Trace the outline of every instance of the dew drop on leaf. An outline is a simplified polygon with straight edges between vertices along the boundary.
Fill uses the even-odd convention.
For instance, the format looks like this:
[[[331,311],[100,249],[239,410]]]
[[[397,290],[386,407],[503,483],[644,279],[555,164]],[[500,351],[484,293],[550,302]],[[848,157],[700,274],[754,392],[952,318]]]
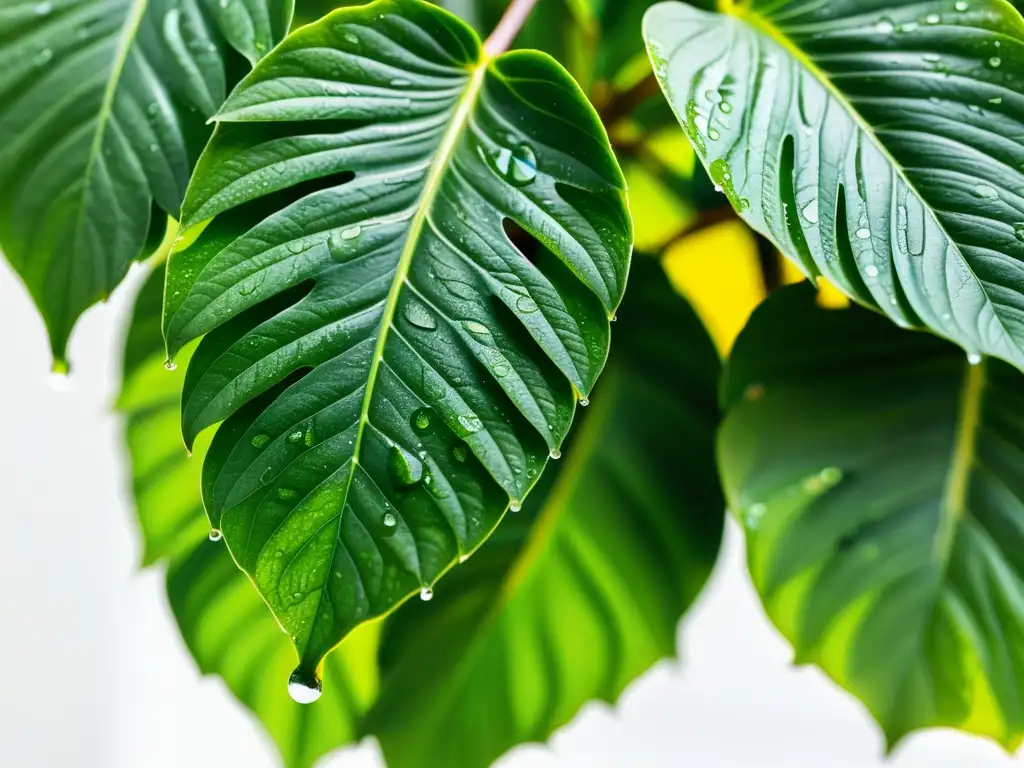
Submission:
[[[223,536],[221,530],[216,528],[212,528],[209,533],[208,537],[211,542],[217,542],[222,540]]]
[[[803,208],[801,212],[804,218],[810,223],[814,224],[818,223],[819,218],[818,207],[818,200],[816,199]]]
[[[875,28],[876,31],[881,34],[890,34],[895,30],[895,26],[891,20],[883,17],[876,23]]]
[[[533,182],[537,174],[537,161],[536,156],[532,148],[524,144],[520,144],[512,148],[502,148],[490,156],[492,166],[505,180],[514,186],[523,187]]]
[[[458,420],[459,424],[469,435],[479,431],[482,426],[481,420],[476,415],[459,415]]]
[[[265,434],[258,434],[252,437],[251,442],[252,446],[256,448],[262,448],[268,443],[270,439],[269,435]]]
[[[549,457],[554,460],[557,460],[561,458],[561,451],[557,449],[552,449],[549,453]]]
[[[452,448],[453,458],[460,463],[464,463],[468,457],[468,449],[463,445],[457,445]]]
[[[526,296],[520,296],[516,302],[516,307],[520,312],[527,313],[531,313],[536,311],[538,307],[536,302],[532,297]]]
[[[590,403],[589,399],[584,397],[579,400],[579,405],[582,407],[588,407]]]
[[[410,300],[404,304],[403,313],[410,324],[420,329],[428,331],[434,331],[437,327],[437,323],[433,314],[422,304],[414,300]]]
[[[855,234],[857,238],[864,240],[871,238],[871,233],[868,228],[862,227],[857,230]]]
[[[430,408],[421,408],[413,412],[410,420],[412,428],[418,432],[425,432],[431,429],[432,423],[432,413]]]
[[[288,442],[293,444],[301,442],[305,433],[301,430],[297,430],[289,434],[287,438]]]
[[[36,16],[45,16],[49,14],[52,10],[52,3],[48,1],[44,2],[41,2],[35,5],[34,9]]]
[[[875,264],[871,264],[865,267],[865,274],[869,277],[877,277],[879,274],[879,269]]]
[[[1000,57],[991,57],[988,61],[989,66],[993,68],[999,68],[1002,62]]]
[[[288,692],[290,697],[296,702],[300,704],[309,704],[316,701],[321,697],[322,691],[322,682],[314,676],[308,676],[299,669],[296,669],[292,674],[288,682]]]
[[[397,522],[396,516],[389,512],[384,514],[382,521],[384,526],[388,528],[392,528],[396,526]]]
[[[977,353],[968,353],[967,358],[968,363],[972,366],[978,366],[982,361],[982,356]]]
[[[340,234],[341,240],[353,240],[359,237],[362,231],[362,226],[356,225],[345,229]]]
[[[414,486],[422,480],[424,472],[423,465],[419,458],[396,445],[392,445],[389,454],[390,469],[395,480],[401,486]]]
[[[429,587],[423,587],[420,592],[420,599],[425,602],[432,600],[434,595],[433,590]]]
[[[999,196],[997,191],[991,186],[984,184],[980,184],[975,187],[974,192],[977,197],[984,199],[998,199]]]
[[[522,510],[522,506],[519,501],[513,500],[510,504],[509,508],[511,512],[516,513]]]

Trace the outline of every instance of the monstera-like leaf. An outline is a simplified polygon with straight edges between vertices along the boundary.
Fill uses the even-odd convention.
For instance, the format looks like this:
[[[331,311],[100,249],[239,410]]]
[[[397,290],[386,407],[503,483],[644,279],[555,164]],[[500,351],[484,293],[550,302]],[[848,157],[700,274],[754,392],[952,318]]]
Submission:
[[[543,741],[590,699],[614,701],[625,686],[659,659],[675,655],[678,620],[702,588],[717,554],[724,518],[713,446],[718,409],[716,401],[717,355],[704,329],[684,300],[673,293],[659,266],[654,262],[636,263],[607,369],[561,466],[550,469],[519,515],[511,516],[467,564],[443,582],[431,604],[406,604],[387,622],[381,655],[382,695],[369,715],[366,731],[377,736],[391,768],[485,768],[510,747],[529,741]]]
[[[728,498],[746,526],[750,572],[772,620],[794,645],[798,662],[817,664],[869,707],[892,745],[911,730],[929,726],[955,727],[1017,747],[1024,727],[1024,375],[999,360],[970,365],[958,347],[926,334],[901,331],[878,315],[859,308],[831,312],[815,306],[813,290],[806,284],[781,290],[756,312],[737,342],[725,376],[723,396],[728,412],[720,434],[720,460]]]
[[[222,542],[209,540],[210,526],[202,505],[200,471],[205,442],[188,458],[180,439],[179,405],[185,370],[169,374],[163,367],[164,355],[160,324],[164,268],[155,269],[137,299],[126,344],[123,388],[117,404],[126,421],[125,437],[131,463],[133,495],[142,530],[145,563],[168,562],[167,591],[183,639],[203,674],[219,674],[233,694],[257,716],[278,747],[287,768],[309,768],[324,754],[355,739],[360,720],[377,693],[377,626],[369,625],[352,634],[325,662],[323,674],[328,681],[328,691],[317,707],[302,707],[290,699],[283,686],[271,684],[267,676],[289,674],[296,656],[292,645],[246,576],[237,567]]]
[[[164,331],[171,357],[189,340],[206,335],[192,359],[183,391],[182,422],[187,444],[202,430],[222,421],[205,462],[204,500],[212,521],[300,650],[296,696],[315,697],[317,667],[325,654],[359,623],[388,612],[412,593],[429,599],[434,580],[481,544],[509,506],[518,507],[568,433],[577,401],[586,398],[606,360],[612,318],[625,286],[632,237],[621,175],[598,119],[570,77],[551,58],[534,52],[499,53],[482,48],[474,32],[451,14],[418,0],[382,0],[360,8],[342,9],[290,35],[238,86],[215,119],[220,124],[195,173],[183,209],[184,233],[168,266]],[[505,234],[514,227],[520,232],[526,255]]]
[[[0,5],[0,193],[0,247],[28,287],[48,326],[56,368],[63,369],[67,340],[79,315],[89,306],[105,298],[122,279],[130,263],[161,242],[168,215],[177,215],[193,165],[210,133],[204,122],[219,108],[240,67],[232,46],[254,62],[285,34],[291,14],[291,0],[37,0],[16,2]]]
[[[772,240],[810,276],[824,275],[859,303],[880,310],[902,326],[925,327],[958,343],[973,356],[990,355],[1024,366],[1024,21],[1006,0],[833,0],[829,2],[752,0],[727,4],[730,14],[709,14],[673,1],[655,6],[645,18],[645,35],[658,77],[684,128],[716,183],[748,223]]]

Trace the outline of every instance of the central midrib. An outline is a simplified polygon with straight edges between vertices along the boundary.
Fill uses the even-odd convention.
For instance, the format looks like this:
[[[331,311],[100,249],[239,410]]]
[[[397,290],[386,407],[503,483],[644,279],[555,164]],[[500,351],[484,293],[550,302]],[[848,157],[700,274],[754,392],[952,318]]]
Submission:
[[[353,480],[359,463],[360,452],[380,366],[399,298],[422,233],[434,201],[482,86],[490,59],[481,52],[481,59],[473,70],[465,91],[459,101],[428,170],[423,190],[417,204],[384,306],[364,392],[348,475],[344,484],[342,508],[338,515],[339,533]]]

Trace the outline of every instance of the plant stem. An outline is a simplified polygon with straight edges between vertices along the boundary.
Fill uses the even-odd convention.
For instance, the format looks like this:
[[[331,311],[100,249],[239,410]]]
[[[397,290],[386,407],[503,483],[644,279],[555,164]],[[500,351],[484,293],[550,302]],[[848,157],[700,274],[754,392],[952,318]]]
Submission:
[[[512,0],[498,24],[484,44],[484,50],[491,57],[504,53],[509,48],[536,4],[537,0]]]

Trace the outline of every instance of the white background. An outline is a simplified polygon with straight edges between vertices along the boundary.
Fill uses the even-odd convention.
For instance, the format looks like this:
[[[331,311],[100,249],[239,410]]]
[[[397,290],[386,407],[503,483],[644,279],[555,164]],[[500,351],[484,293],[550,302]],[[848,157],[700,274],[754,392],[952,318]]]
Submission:
[[[0,262],[0,676],[0,766],[43,768],[272,768],[277,758],[259,726],[215,678],[201,679],[180,640],[164,595],[161,571],[138,571],[140,545],[127,494],[129,488],[120,441],[121,424],[110,409],[117,389],[121,334],[133,288],[119,290],[110,304],[90,311],[72,339],[72,390],[61,394],[49,387],[49,355],[42,325],[16,277]],[[680,630],[681,663],[663,663],[631,687],[616,710],[591,705],[568,727],[556,734],[550,748],[522,747],[501,761],[501,768],[604,768],[609,766],[723,768],[994,768],[1024,764],[986,742],[950,732],[921,733],[907,740],[888,763],[883,759],[880,733],[859,704],[812,669],[792,669],[789,649],[765,620],[744,572],[741,536],[731,527],[722,559],[711,584]],[[327,758],[320,768],[368,768],[381,765],[375,744],[368,743]]]

